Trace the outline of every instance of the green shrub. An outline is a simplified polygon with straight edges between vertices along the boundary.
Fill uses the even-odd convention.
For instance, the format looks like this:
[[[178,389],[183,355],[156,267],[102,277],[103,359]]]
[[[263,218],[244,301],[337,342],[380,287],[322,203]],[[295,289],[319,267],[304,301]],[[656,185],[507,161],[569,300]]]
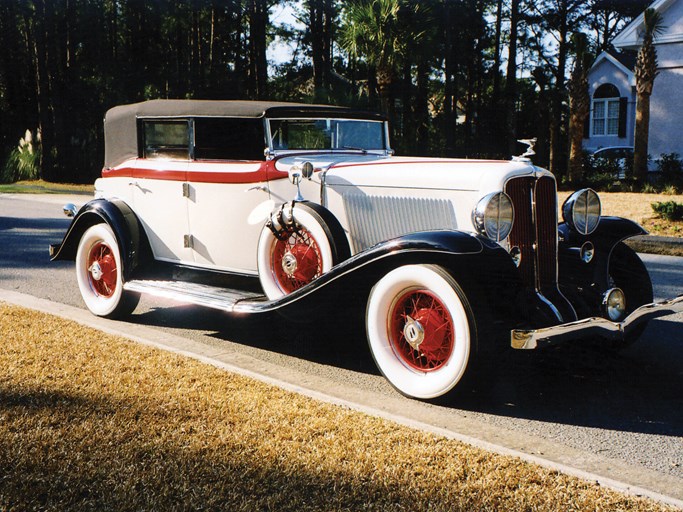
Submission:
[[[663,190],[668,188],[683,189],[683,164],[678,153],[665,153],[656,161],[658,176],[659,188]]]
[[[651,204],[653,211],[661,218],[671,221],[678,221],[683,220],[683,204],[672,201],[665,202],[655,202]]]
[[[4,166],[0,171],[0,182],[5,183],[13,183],[22,180],[29,180],[38,179],[40,175],[40,133],[38,132],[35,143],[32,132],[27,129],[24,137],[20,139],[18,146],[14,148],[7,159]]]

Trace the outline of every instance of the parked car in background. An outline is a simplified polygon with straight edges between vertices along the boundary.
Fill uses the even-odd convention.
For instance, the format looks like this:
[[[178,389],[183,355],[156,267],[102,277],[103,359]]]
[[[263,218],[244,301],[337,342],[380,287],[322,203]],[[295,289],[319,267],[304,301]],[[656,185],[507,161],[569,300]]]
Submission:
[[[591,163],[594,169],[600,172],[613,172],[616,179],[624,179],[628,173],[628,169],[632,166],[634,150],[632,146],[609,146],[598,149],[591,154]]]
[[[506,349],[531,349],[584,337],[602,337],[619,346],[636,340],[650,318],[683,310],[683,296],[654,305],[650,278],[641,260],[622,240],[645,231],[630,220],[602,216],[599,196],[591,189],[577,190],[562,206],[563,221],[558,224],[556,181],[551,173],[532,164],[527,154],[508,161],[394,157],[387,122],[381,115],[325,105],[235,101],[158,100],[112,108],[105,116],[105,160],[101,178],[95,183],[95,198],[77,210],[72,204],[65,209],[74,218],[62,242],[50,248],[53,260],[75,259],[76,277],[85,304],[96,316],[121,317],[133,312],[141,293],[166,297],[234,313],[258,315],[273,312],[297,318],[336,317],[353,322],[353,309],[363,313],[370,351],[383,375],[404,395],[426,399],[470,386],[476,372]]]

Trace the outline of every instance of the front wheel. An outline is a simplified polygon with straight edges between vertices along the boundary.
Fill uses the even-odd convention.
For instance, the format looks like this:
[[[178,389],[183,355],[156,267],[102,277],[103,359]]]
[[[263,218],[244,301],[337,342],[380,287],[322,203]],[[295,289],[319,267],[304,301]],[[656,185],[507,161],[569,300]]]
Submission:
[[[653,302],[653,290],[648,271],[640,258],[633,250],[621,241],[614,248],[610,257],[609,266],[609,286],[620,288],[624,293],[626,304],[626,316],[641,306]],[[630,345],[638,339],[648,324],[644,322],[627,334],[622,346]]]
[[[397,390],[406,396],[422,399],[436,398],[448,392],[464,380],[465,376],[472,368],[472,362],[477,343],[476,325],[471,307],[461,287],[443,268],[433,265],[406,265],[392,270],[379,280],[370,293],[367,309],[366,323],[368,340],[373,357],[380,371]]]
[[[127,315],[136,308],[140,295],[123,290],[122,263],[118,242],[108,224],[96,224],[85,231],[79,243],[76,256],[76,271],[79,288],[83,299],[88,309],[95,315],[110,318],[115,318]]]

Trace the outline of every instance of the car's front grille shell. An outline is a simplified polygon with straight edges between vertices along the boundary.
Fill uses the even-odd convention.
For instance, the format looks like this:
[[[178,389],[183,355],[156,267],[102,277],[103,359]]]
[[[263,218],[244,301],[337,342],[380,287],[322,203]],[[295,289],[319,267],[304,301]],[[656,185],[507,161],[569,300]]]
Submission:
[[[522,256],[519,271],[524,282],[539,291],[549,287],[555,287],[557,283],[557,210],[556,187],[554,178],[547,176],[540,177],[526,177],[510,179],[506,184],[505,191],[512,200],[515,216],[514,224],[508,239],[511,247],[518,247]]]

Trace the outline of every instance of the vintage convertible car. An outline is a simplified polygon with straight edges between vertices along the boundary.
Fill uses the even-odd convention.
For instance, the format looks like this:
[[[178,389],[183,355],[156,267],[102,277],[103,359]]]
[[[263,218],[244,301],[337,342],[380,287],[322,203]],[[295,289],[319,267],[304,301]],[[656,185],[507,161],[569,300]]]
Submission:
[[[641,260],[622,240],[645,231],[631,220],[601,216],[601,201],[592,189],[577,190],[563,205],[560,225],[554,175],[532,164],[528,154],[505,161],[393,157],[386,120],[380,115],[331,106],[237,101],[157,100],[112,108],[105,116],[105,166],[95,185],[95,198],[79,209],[70,204],[64,211],[75,217],[61,244],[51,246],[52,260],[75,259],[77,280],[84,302],[95,316],[120,317],[133,311],[142,292],[237,313],[261,314],[275,311],[295,318],[348,315],[355,309],[364,313],[370,350],[382,374],[404,395],[429,399],[468,386],[481,361],[493,361],[505,349],[531,349],[560,341],[585,337],[604,338],[616,346],[631,342],[642,332],[648,319],[683,310],[683,297],[654,304],[650,279]]]

